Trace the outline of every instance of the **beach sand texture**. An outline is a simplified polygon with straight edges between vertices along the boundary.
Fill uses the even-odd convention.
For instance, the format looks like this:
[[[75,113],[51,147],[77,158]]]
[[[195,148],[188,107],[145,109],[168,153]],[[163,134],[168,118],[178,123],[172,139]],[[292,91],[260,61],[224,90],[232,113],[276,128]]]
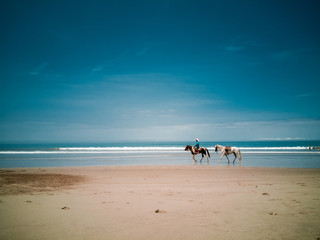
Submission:
[[[20,169],[0,169],[0,239],[200,239],[320,239],[320,169],[299,169],[202,166],[121,166]]]

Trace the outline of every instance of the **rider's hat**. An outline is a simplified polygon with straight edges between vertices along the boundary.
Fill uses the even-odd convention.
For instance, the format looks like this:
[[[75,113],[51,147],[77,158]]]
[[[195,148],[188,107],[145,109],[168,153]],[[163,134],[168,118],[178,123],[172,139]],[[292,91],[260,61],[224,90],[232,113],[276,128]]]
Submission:
[[[197,139],[196,137],[196,141],[199,141],[198,137]]]

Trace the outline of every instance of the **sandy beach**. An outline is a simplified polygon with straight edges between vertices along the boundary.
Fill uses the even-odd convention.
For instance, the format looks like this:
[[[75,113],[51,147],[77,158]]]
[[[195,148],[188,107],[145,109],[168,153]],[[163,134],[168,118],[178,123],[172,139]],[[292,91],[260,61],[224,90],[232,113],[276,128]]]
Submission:
[[[194,166],[122,166],[43,168],[0,169],[0,239],[320,239],[320,169],[257,168],[245,167],[226,167],[198,165]]]

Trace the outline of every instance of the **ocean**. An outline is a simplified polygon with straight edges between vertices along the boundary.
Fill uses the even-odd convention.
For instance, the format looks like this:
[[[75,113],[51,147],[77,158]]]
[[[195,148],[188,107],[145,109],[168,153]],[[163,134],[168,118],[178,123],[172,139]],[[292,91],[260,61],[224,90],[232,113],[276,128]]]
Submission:
[[[189,142],[131,142],[109,143],[60,143],[34,144],[0,144],[0,168],[44,167],[86,166],[128,165],[193,165],[191,152],[183,151],[186,145],[194,145],[194,142]],[[219,159],[222,153],[213,151],[216,144],[225,146],[228,145],[239,147],[242,154],[242,161],[241,166],[246,167],[276,167],[299,168],[320,168],[320,151],[312,148],[320,146],[320,141],[250,141],[228,142],[200,142],[200,146],[208,148],[211,155],[209,165],[214,165],[219,166]],[[225,156],[222,160],[221,166],[229,166]],[[232,163],[234,156],[229,154],[230,166],[234,166]],[[205,156],[201,164],[205,165],[208,163]],[[196,158],[199,162],[201,155],[197,155]],[[235,166],[239,166],[238,158],[235,163]]]

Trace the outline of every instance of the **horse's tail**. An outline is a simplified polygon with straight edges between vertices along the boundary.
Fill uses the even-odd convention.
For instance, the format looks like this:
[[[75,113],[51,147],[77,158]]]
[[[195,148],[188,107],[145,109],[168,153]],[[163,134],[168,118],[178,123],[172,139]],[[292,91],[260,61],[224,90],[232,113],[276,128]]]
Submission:
[[[241,162],[242,158],[241,152],[239,148],[239,162]]]
[[[206,149],[207,153],[210,159],[210,154],[208,149]]]

